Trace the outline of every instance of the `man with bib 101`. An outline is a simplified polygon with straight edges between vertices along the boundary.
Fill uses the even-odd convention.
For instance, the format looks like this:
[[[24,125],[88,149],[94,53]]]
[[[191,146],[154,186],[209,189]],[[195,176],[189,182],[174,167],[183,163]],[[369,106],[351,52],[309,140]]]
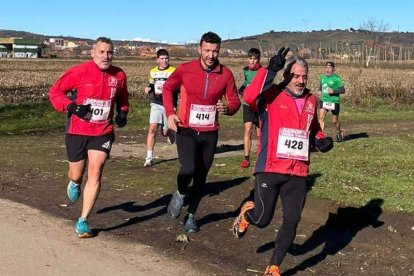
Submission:
[[[247,201],[242,205],[240,214],[233,223],[233,233],[236,238],[241,238],[246,232],[250,223],[262,229],[269,225],[273,217],[279,196],[283,207],[283,223],[277,234],[273,254],[264,275],[269,276],[280,276],[280,266],[295,237],[297,228],[308,190],[307,183],[310,161],[310,149],[313,148],[324,153],[333,147],[332,138],[325,136],[320,127],[317,117],[317,98],[306,88],[308,73],[308,64],[304,59],[298,56],[292,56],[286,60],[286,56],[290,49],[284,47],[279,50],[278,54],[271,58],[268,67],[259,69],[251,84],[244,91],[244,101],[259,113],[261,131],[257,159],[254,169],[255,182],[254,195],[254,201]],[[283,70],[283,81],[277,85],[272,83],[276,76],[277,72]]]
[[[75,202],[80,198],[82,180],[87,167],[87,179],[83,192],[83,203],[81,216],[75,224],[75,231],[80,238],[88,238],[94,236],[88,224],[88,218],[97,199],[101,188],[101,182],[104,165],[109,156],[114,138],[114,122],[119,127],[124,127],[127,122],[127,116],[129,109],[127,78],[123,70],[112,65],[114,49],[111,39],[104,37],[98,37],[94,43],[91,52],[92,60],[73,66],[64,72],[49,90],[49,98],[55,110],[62,112],[67,112],[69,117],[66,130],[65,139],[69,164],[67,194],[70,201]],[[69,92],[71,96],[67,97]]]
[[[173,218],[178,218],[186,196],[189,204],[187,211],[188,215],[184,218],[184,227],[186,232],[197,232],[198,228],[194,216],[203,195],[206,182],[207,175],[212,164],[217,143],[219,126],[218,119],[219,114],[232,115],[237,112],[241,104],[236,87],[234,77],[231,71],[220,63],[218,59],[220,49],[221,39],[218,35],[212,32],[207,32],[201,38],[198,50],[200,57],[192,61],[180,65],[166,81],[163,87],[163,102],[168,120],[168,127],[177,132],[176,139],[177,150],[180,164],[180,168],[177,178],[177,189],[168,207],[168,212]],[[177,115],[173,104],[173,94],[180,90],[180,102]],[[220,100],[225,97],[225,102]],[[193,183],[190,190],[191,181]]]
[[[324,121],[327,113],[331,110],[332,116],[332,121],[334,124],[337,131],[337,135],[336,136],[337,142],[342,142],[344,139],[344,135],[342,130],[341,132],[341,124],[339,120],[340,104],[340,95],[345,93],[344,85],[342,80],[335,72],[335,63],[328,61],[325,66],[325,74],[320,75],[320,87],[318,92],[319,100],[319,122],[321,126],[322,131],[324,131],[325,125]]]

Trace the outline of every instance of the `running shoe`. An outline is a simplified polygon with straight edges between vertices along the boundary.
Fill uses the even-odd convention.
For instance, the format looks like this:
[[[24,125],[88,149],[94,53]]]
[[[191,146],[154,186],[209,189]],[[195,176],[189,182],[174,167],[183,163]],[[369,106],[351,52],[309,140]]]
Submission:
[[[176,191],[173,195],[173,196],[168,206],[167,210],[170,215],[175,218],[178,218],[180,214],[182,206],[183,206],[184,200],[185,195],[180,195],[178,191]]]
[[[266,270],[264,274],[264,276],[280,276],[280,271],[279,267],[275,265],[270,265],[272,266],[267,266]]]
[[[152,158],[146,158],[144,163],[144,167],[151,167],[153,164]]]
[[[242,205],[240,213],[233,223],[233,233],[236,238],[239,239],[244,235],[247,230],[249,223],[246,219],[245,216],[246,212],[254,208],[254,202],[250,201],[247,201]]]
[[[81,218],[79,218],[75,225],[75,231],[77,234],[79,238],[89,238],[93,237],[93,234],[89,227],[87,219]]]
[[[168,138],[167,136],[167,144],[171,145],[175,143],[176,138],[175,136],[175,132],[171,130],[169,130],[167,134]]]
[[[338,143],[341,142],[345,141],[344,140],[344,135],[343,131],[341,131],[337,133],[336,138]]]
[[[241,162],[240,168],[241,167],[243,169],[245,169],[249,167],[250,167],[250,163],[249,160],[245,159]]]
[[[199,229],[193,215],[192,214],[188,214],[186,217],[185,221],[184,228],[187,233],[195,233],[199,231]]]
[[[74,203],[79,199],[81,192],[81,190],[80,185],[74,185],[76,184],[72,181],[70,181],[67,187],[67,194],[70,201]]]

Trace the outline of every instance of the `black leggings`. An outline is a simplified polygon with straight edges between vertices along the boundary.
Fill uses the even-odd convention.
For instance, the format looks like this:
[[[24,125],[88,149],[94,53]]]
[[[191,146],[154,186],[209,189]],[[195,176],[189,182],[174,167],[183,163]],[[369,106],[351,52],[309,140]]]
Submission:
[[[218,131],[204,132],[197,132],[190,129],[186,129],[180,128],[177,134],[176,141],[178,154],[180,165],[180,170],[177,177],[177,186],[180,194],[185,194],[189,193],[187,196],[189,205],[188,209],[188,213],[195,214],[204,192],[207,175],[212,164],[218,139]],[[192,180],[193,183],[192,188],[189,192],[189,186]]]
[[[249,210],[246,214],[246,220],[260,228],[266,227],[272,220],[279,195],[281,200],[283,211],[283,223],[277,234],[273,253],[270,264],[280,266],[286,254],[296,235],[296,229],[301,217],[301,213],[305,202],[307,191],[307,182],[306,177],[300,177],[292,175],[286,175],[275,173],[258,173],[255,177],[254,204],[254,209]]]

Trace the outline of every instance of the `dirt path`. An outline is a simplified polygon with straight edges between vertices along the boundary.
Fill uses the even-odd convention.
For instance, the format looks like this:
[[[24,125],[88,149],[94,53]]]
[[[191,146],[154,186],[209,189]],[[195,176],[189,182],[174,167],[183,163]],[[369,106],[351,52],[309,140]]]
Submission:
[[[209,178],[208,187],[197,214],[197,218],[201,231],[190,236],[190,243],[177,242],[176,237],[183,233],[182,218],[174,220],[166,215],[166,207],[171,197],[170,190],[155,189],[149,192],[131,188],[120,189],[107,177],[90,221],[98,235],[95,239],[79,240],[73,232],[73,222],[79,214],[80,204],[68,204],[65,194],[66,177],[63,171],[47,170],[43,172],[29,166],[24,170],[11,161],[0,165],[0,197],[31,206],[12,205],[15,212],[6,213],[8,208],[1,205],[0,236],[6,236],[6,240],[0,239],[2,248],[9,248],[0,258],[10,264],[10,271],[0,270],[0,275],[33,275],[33,271],[41,271],[40,275],[64,275],[63,267],[72,273],[82,264],[77,260],[90,259],[80,274],[93,275],[94,264],[109,266],[95,275],[139,275],[138,270],[147,275],[202,275],[200,271],[188,270],[188,263],[210,275],[236,276],[261,274],[247,271],[247,269],[261,270],[266,266],[272,250],[275,234],[281,223],[281,210],[279,205],[272,225],[264,229],[251,227],[248,234],[240,241],[234,239],[229,228],[238,212],[240,204],[252,188],[252,178],[235,176],[230,179]],[[383,212],[381,199],[374,198],[363,206],[344,206],[330,201],[315,199],[309,196],[305,206],[295,241],[296,245],[286,257],[283,264],[283,276],[296,275],[414,275],[414,218],[412,214]],[[114,146],[111,163],[106,168],[105,177],[116,176],[121,172],[130,171],[124,178],[145,175],[156,176],[163,173],[158,166],[144,169],[141,163],[125,167],[124,157],[136,156],[142,160],[145,155],[145,134],[122,133]],[[347,125],[346,129],[349,140],[391,135],[398,133],[413,135],[413,122],[398,123],[375,123],[368,125]],[[240,134],[229,130],[221,130],[217,158],[227,155],[242,155]],[[60,144],[59,148],[44,155],[56,162],[62,162],[65,158],[61,137],[41,136],[42,144]],[[163,142],[156,145],[156,154],[161,159],[176,159],[176,148]],[[21,145],[33,145],[33,137],[19,137]],[[67,255],[76,261],[66,265]],[[17,247],[21,238],[24,245],[34,245],[27,247]],[[86,252],[82,258],[77,258],[80,250]],[[38,210],[43,210],[54,217],[46,216]],[[149,271],[154,265],[163,269]],[[25,267],[29,273],[17,273]],[[175,174],[171,179],[171,187],[174,186]],[[120,268],[125,269],[125,273],[118,273]],[[11,232],[9,225],[16,225]],[[19,151],[15,156],[22,158]],[[8,223],[3,217],[11,219]]]
[[[1,262],[0,269],[0,275],[118,275],[140,275],[144,276],[153,275],[204,275],[187,264],[172,260],[155,252],[152,248],[138,243],[127,243],[119,239],[115,240],[108,235],[103,235],[98,239],[81,240],[76,237],[72,230],[72,221],[52,217],[36,209],[6,200],[0,200],[0,258]]]

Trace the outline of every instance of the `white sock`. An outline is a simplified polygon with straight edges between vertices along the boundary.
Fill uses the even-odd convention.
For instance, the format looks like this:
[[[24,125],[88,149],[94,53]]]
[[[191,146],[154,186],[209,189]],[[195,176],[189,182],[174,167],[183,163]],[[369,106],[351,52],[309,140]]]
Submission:
[[[71,181],[75,186],[79,186],[81,184],[75,183],[75,182],[71,180]]]
[[[148,159],[152,159],[153,153],[153,151],[152,150],[148,150],[147,153],[146,159],[147,158]]]

